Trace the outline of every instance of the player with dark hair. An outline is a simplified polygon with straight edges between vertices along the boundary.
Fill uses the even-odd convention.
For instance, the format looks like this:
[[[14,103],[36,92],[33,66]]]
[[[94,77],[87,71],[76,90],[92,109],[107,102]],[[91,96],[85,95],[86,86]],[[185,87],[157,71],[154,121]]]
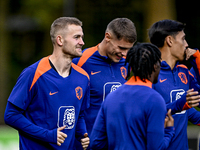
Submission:
[[[161,56],[162,60],[161,65],[161,70],[158,79],[160,81],[153,85],[153,88],[163,96],[167,105],[167,109],[171,109],[174,119],[175,124],[174,125],[176,130],[175,135],[168,149],[173,150],[188,150],[187,128],[188,120],[193,124],[200,125],[200,113],[196,109],[191,107],[199,106],[200,99],[200,95],[197,94],[200,88],[193,76],[185,65],[179,64],[179,62],[185,59],[193,59],[196,65],[200,67],[200,55],[199,50],[195,50],[188,47],[188,43],[186,42],[184,30],[185,26],[183,23],[177,21],[171,20],[162,20],[153,24],[149,30],[149,36],[151,43],[152,43],[159,47],[159,49],[161,52]]]
[[[126,18],[116,18],[111,21],[107,26],[104,38],[101,43],[96,46],[89,48],[85,49],[81,58],[78,58],[73,60],[77,65],[81,67],[89,74],[90,78],[90,107],[85,112],[85,116],[84,116],[89,137],[95,120],[101,105],[108,93],[112,92],[126,82],[125,77],[126,79],[127,73],[127,65],[125,65],[125,57],[128,51],[134,44],[137,38],[136,29],[134,23],[130,19]]]
[[[161,54],[158,48],[152,44],[148,43],[137,43],[134,47],[130,49],[127,55],[126,62],[130,63],[129,64],[129,68],[133,71],[133,76],[123,85],[113,92],[108,95],[102,105],[99,112],[94,125],[91,135],[91,148],[95,150],[102,149],[107,149],[111,150],[118,149],[128,150],[133,149],[141,150],[150,149],[158,150],[167,148],[174,134],[174,130],[173,126],[174,122],[169,109],[167,118],[166,115],[167,112],[165,102],[161,95],[159,93],[152,89],[152,83],[156,83],[160,69],[160,62]],[[164,123],[167,126],[164,130]],[[167,121],[165,123],[165,116]]]
[[[54,149],[61,150],[74,149],[76,125],[81,140],[82,146],[85,150],[89,143],[89,138],[85,136],[87,133],[84,120],[82,115],[84,110],[89,107],[89,76],[83,69],[72,63],[72,58],[79,57],[82,55],[82,47],[84,44],[83,39],[82,22],[76,18],[72,17],[61,17],[52,22],[50,33],[53,45],[53,51],[52,55],[45,57],[23,70],[16,83],[8,99],[4,117],[5,123],[18,130],[19,132],[20,149],[27,150],[47,150]]]
[[[152,71],[155,71],[154,66],[154,65],[160,58],[160,52],[157,47],[156,49],[155,46],[151,44],[143,44],[142,46],[138,44],[134,47],[134,48],[129,51],[128,54],[126,58],[126,63],[129,63],[129,66],[127,78],[130,76],[130,71],[131,69],[134,74],[134,76],[139,76],[142,81],[145,81],[146,78],[147,80],[152,73]],[[151,62],[152,60],[152,63],[148,63],[146,62]],[[157,82],[157,80],[154,81]],[[133,50],[136,49],[135,51]],[[155,51],[157,52],[154,52]]]

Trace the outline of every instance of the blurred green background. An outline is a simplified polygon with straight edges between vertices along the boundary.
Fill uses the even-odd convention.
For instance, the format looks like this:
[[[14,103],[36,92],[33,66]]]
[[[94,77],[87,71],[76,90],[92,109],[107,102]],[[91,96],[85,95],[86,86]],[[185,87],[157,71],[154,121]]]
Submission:
[[[19,138],[16,130],[10,127],[6,126],[0,126],[0,150],[19,150]]]
[[[74,16],[78,18],[83,22],[84,38],[85,44],[83,48],[90,47],[99,44],[103,38],[107,24],[113,19],[119,17],[126,17],[132,20],[135,24],[137,31],[139,42],[148,42],[147,33],[147,29],[156,21],[163,19],[174,19],[186,23],[187,26],[185,30],[187,40],[191,48],[200,48],[200,15],[197,0],[116,0],[100,0],[98,1],[90,0],[16,0],[1,0],[0,3],[0,126],[0,149],[6,150],[6,147],[2,148],[2,144],[11,141],[15,144],[18,139],[17,132],[5,126],[3,118],[7,99],[21,72],[24,68],[39,60],[39,59],[52,53],[52,46],[49,33],[51,23],[57,18],[63,16]],[[190,68],[191,66],[187,62],[183,62]],[[15,134],[11,135],[12,131]],[[12,150],[14,148],[7,148]],[[10,146],[11,144],[5,144]]]

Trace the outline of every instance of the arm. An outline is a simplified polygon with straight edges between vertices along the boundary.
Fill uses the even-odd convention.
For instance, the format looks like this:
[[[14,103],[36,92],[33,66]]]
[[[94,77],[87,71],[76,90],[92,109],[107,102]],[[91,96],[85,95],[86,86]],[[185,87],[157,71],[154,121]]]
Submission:
[[[200,86],[197,82],[197,79],[196,81],[194,77],[188,70],[189,75],[188,76],[189,86],[189,90],[181,96],[181,98],[172,102],[173,103],[168,103],[167,105],[167,109],[172,109],[172,114],[175,114],[176,112],[180,112],[180,111],[189,109],[193,107],[199,106],[200,99],[200,95],[198,95],[198,93],[200,90]]]
[[[195,109],[196,108],[192,108],[188,110],[187,109],[188,119],[189,121],[194,124],[200,126],[200,112]]]
[[[174,114],[183,110],[187,110],[193,107],[199,106],[200,99],[200,95],[198,95],[198,91],[194,91],[193,87],[191,90],[190,88],[187,92],[186,97],[185,94],[178,100],[171,103],[168,103],[167,106],[167,110],[172,109],[172,114]]]
[[[186,51],[186,60],[189,60],[193,67],[193,69],[192,69],[195,73],[196,74],[196,78],[198,81],[199,83],[200,81],[200,54],[199,50],[192,49],[188,48]]]
[[[191,108],[188,104],[186,100],[186,94],[183,94],[180,99],[179,99],[176,101],[174,101],[171,103],[166,104],[167,108],[167,110],[171,109],[171,114],[176,114],[174,113],[181,112],[183,110],[185,110]]]
[[[86,131],[86,126],[84,118],[84,111],[81,111],[79,117],[76,128],[76,137],[78,141],[80,141],[83,148],[84,149],[85,149],[89,146],[90,140],[88,136],[87,129]]]
[[[105,118],[102,106],[101,107],[98,114],[93,127],[90,138],[91,140],[91,148],[97,150],[109,148],[108,147],[107,134],[106,129]]]
[[[91,83],[88,83],[88,86],[85,94],[83,95],[85,95],[82,103],[81,108],[78,119],[76,127],[76,136],[77,140],[81,141],[79,140],[82,138],[84,138],[84,134],[87,133],[86,124],[85,125],[84,115],[84,111],[88,108],[90,107],[90,88],[89,84]]]
[[[188,104],[186,100],[187,94],[186,92],[183,92],[180,96],[178,100],[174,100],[170,99],[174,97],[170,96],[170,93],[171,89],[168,89],[169,93],[168,95],[165,91],[165,88],[160,84],[153,84],[152,87],[155,90],[159,93],[161,93],[162,96],[165,100],[167,110],[171,109],[171,114],[176,114],[174,113],[180,112],[184,110],[186,110],[190,108],[191,108]],[[168,88],[168,85],[167,86]]]
[[[173,123],[173,119],[171,116],[170,111],[168,112],[169,118],[169,122],[167,122],[167,126],[164,130],[165,119],[166,113],[166,108],[165,103],[161,96],[160,97],[156,96],[155,98],[154,96],[154,102],[153,100],[152,105],[148,106],[146,106],[150,108],[147,118],[148,116],[148,120],[147,125],[148,123],[147,130],[147,149],[154,149],[158,150],[163,149],[167,149],[175,133],[174,130]]]
[[[165,123],[164,127],[166,128],[167,127],[173,127],[174,125],[174,120],[171,114],[171,109],[169,109],[166,117],[165,118]]]
[[[86,150],[89,145],[90,141],[90,140],[87,133],[85,133],[84,136],[85,137],[81,139],[81,143],[83,148],[83,150]]]
[[[36,93],[32,92],[35,90],[30,90],[31,85],[35,71],[34,67],[31,66],[23,70],[18,79],[16,84],[11,93],[8,99],[7,105],[4,116],[5,123],[18,130],[20,134],[24,135],[25,136],[29,136],[38,139],[42,141],[60,144],[64,142],[63,140],[68,136],[60,131],[64,129],[62,127],[57,129],[57,128],[50,130],[41,127],[36,125],[31,121],[25,117],[25,111],[28,107],[32,99],[32,98]]]
[[[48,142],[55,143],[60,146],[64,141],[67,136],[65,133],[61,132],[65,127],[66,126],[61,127],[57,129],[52,130],[48,130],[41,127],[35,125],[26,118],[23,114],[24,111],[16,106],[9,102],[8,101],[4,116],[5,123],[12,127],[16,129],[20,132],[22,132],[34,138],[38,139],[42,141]]]
[[[84,149],[85,149],[89,146],[90,140],[88,136],[88,135],[85,122],[84,117],[84,113],[85,109],[89,108],[90,104],[90,87],[88,83],[88,87],[83,101],[80,112],[76,127],[76,137],[78,141],[80,141],[83,148]]]
[[[4,116],[5,123],[14,128],[28,135],[35,138],[46,142],[57,143],[57,129],[49,130],[45,129],[34,124],[27,119],[23,114],[24,111],[18,107],[9,102],[8,101],[6,108]]]
[[[77,122],[76,129],[76,137],[79,142],[82,138],[84,138],[84,134],[87,133],[86,126],[84,118],[84,111],[80,111],[79,117]]]

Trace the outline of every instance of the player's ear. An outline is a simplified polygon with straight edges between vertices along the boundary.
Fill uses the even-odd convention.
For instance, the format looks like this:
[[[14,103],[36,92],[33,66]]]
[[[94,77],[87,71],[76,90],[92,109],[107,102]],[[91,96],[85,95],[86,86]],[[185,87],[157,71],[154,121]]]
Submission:
[[[110,41],[112,38],[112,34],[111,36],[110,32],[106,32],[105,34],[105,38],[106,42]]]
[[[159,61],[155,64],[154,65],[154,70],[157,71],[157,70],[160,71],[161,66]]]
[[[63,40],[62,36],[58,35],[56,38],[56,41],[59,46],[62,46],[63,44]]]
[[[170,35],[165,38],[165,42],[170,48],[172,46],[173,42],[173,37]]]

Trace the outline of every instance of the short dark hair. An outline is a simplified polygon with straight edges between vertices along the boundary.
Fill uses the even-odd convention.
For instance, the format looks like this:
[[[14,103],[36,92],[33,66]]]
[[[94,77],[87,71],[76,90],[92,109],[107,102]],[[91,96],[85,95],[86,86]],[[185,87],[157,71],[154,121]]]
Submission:
[[[74,17],[60,17],[58,18],[52,23],[50,31],[50,34],[52,42],[55,43],[55,39],[58,33],[65,29],[67,27],[69,26],[67,25],[73,25],[82,26],[82,22],[78,19]]]
[[[136,76],[140,77],[141,80],[144,81],[151,75],[154,70],[155,72],[154,65],[157,63],[161,61],[161,53],[157,46],[154,45],[150,43],[138,43],[130,49],[127,54],[126,61],[127,64],[128,62],[128,72],[127,79],[130,75],[130,71],[132,70],[134,76],[136,77]]]
[[[174,20],[164,19],[166,20],[162,20],[157,22],[152,25],[148,32],[148,35],[151,43],[155,45],[160,48],[161,47],[163,47],[164,43],[166,37],[170,35],[175,37],[180,31],[183,31],[186,25],[180,22]]]
[[[119,40],[123,39],[128,42],[131,43],[132,43],[136,42],[137,38],[137,34],[135,25],[134,24],[130,19],[126,18],[117,18],[113,20],[107,25],[106,33],[108,31],[112,32],[115,37]]]

